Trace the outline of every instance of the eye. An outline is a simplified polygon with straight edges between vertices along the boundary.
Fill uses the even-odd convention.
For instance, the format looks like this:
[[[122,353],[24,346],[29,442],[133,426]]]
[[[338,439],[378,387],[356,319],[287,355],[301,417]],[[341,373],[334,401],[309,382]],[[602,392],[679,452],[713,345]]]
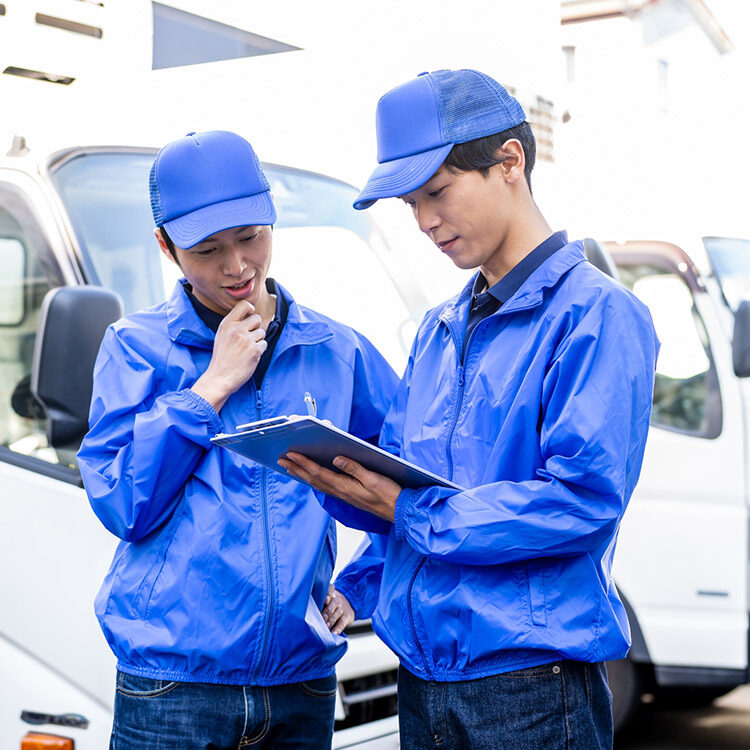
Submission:
[[[195,251],[194,252],[193,254],[199,256],[207,256],[214,252],[215,248],[213,247],[209,247],[211,248],[207,248]]]
[[[438,197],[444,190],[446,186],[441,186],[441,187],[431,191],[428,193],[429,197],[434,198]]]
[[[239,238],[241,242],[250,242],[257,238],[260,232],[256,232],[251,235]]]

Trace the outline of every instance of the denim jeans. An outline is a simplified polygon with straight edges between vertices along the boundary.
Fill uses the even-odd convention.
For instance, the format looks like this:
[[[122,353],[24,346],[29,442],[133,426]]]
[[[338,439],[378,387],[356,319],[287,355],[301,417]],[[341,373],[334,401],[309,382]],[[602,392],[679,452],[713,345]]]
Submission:
[[[564,661],[483,678],[459,682],[438,682],[421,680],[402,667],[399,669],[398,694],[401,750],[424,750],[436,748],[474,750],[611,750],[613,739],[611,697],[604,665]]]
[[[335,676],[304,682],[270,687],[240,686],[163,681],[133,676],[118,671],[116,691],[114,720],[110,750],[223,750],[242,748],[306,748],[317,750],[330,748],[332,739],[336,688]]]

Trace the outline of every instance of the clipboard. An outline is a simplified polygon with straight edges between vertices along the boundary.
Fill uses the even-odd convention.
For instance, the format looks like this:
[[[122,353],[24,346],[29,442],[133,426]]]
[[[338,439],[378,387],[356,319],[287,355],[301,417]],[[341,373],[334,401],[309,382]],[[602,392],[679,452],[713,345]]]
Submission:
[[[369,470],[388,476],[404,488],[416,489],[428,486],[442,486],[462,491],[462,487],[387,452],[313,416],[283,416],[237,426],[235,433],[221,433],[210,439],[212,443],[234,451],[280,473],[290,476],[276,461],[290,452],[297,452],[338,473],[332,462],[339,455],[353,459]]]

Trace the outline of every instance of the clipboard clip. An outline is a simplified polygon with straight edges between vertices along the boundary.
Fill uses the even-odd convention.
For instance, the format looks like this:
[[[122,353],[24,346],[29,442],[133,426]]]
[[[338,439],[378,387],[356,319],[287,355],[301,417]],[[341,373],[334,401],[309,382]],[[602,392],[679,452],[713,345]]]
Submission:
[[[308,416],[315,417],[317,416],[317,406],[316,401],[309,392],[305,392],[304,396],[304,400],[307,410]]]

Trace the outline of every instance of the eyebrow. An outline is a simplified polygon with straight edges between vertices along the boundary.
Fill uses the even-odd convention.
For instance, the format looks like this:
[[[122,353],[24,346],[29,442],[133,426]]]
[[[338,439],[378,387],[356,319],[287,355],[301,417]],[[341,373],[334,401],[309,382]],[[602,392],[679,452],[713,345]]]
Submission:
[[[254,227],[256,225],[246,225],[234,228],[234,236],[235,236]],[[200,242],[196,244],[196,246],[210,243],[214,243],[218,241],[216,235],[211,236],[206,238]]]

